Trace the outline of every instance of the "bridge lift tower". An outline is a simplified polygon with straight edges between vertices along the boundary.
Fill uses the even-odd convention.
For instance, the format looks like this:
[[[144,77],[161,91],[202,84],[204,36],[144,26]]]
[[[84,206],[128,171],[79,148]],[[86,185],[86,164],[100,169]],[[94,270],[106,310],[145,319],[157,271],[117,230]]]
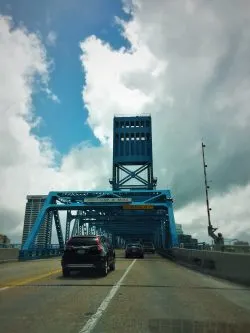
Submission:
[[[60,250],[62,250],[66,241],[71,236],[85,234],[104,234],[112,239],[114,245],[118,246],[133,239],[154,241],[157,247],[169,248],[178,245],[178,241],[173,212],[173,201],[170,190],[156,190],[157,179],[153,175],[152,127],[151,116],[142,115],[130,117],[114,117],[113,124],[113,169],[111,182],[112,191],[54,191],[49,193],[21,250],[21,256],[34,256],[37,250],[34,246],[34,242],[48,214],[52,212],[56,228]],[[64,236],[62,228],[59,211],[67,211],[66,228]],[[42,249],[43,253],[49,250],[47,245],[46,250]]]
[[[157,179],[153,177],[153,165],[152,142],[152,137],[151,116],[136,117],[114,117],[113,128],[113,176],[110,182],[114,191],[126,189],[138,189],[151,190],[156,189]],[[131,182],[135,179],[135,183]],[[137,167],[136,170],[132,168]],[[121,176],[125,173],[124,177]]]

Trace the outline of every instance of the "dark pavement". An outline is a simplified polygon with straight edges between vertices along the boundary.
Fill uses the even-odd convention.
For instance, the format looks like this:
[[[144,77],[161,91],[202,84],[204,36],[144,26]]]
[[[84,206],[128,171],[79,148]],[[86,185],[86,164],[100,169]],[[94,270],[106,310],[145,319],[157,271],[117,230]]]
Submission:
[[[184,333],[195,332],[209,333],[250,332],[250,289],[201,274],[180,266],[157,255],[145,255],[145,259],[123,259],[123,252],[117,250],[117,262],[115,271],[109,273],[107,277],[99,277],[92,274],[76,274],[69,278],[62,278],[60,270],[60,259],[42,260],[33,262],[4,264],[0,265],[0,322],[1,332],[8,333],[51,333],[82,333],[91,332],[95,333],[166,332],[180,332]]]

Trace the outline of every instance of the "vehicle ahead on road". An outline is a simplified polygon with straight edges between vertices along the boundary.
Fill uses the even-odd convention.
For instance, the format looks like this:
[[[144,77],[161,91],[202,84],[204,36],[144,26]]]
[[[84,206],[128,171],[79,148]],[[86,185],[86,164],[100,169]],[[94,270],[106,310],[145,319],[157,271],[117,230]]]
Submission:
[[[108,274],[108,270],[112,271],[115,270],[115,252],[112,246],[107,238],[103,236],[87,235],[81,236],[75,236],[70,239],[67,243],[65,247],[61,262],[63,276],[66,277],[70,275],[70,272],[74,270],[77,271],[85,269],[93,269],[99,273],[100,275],[105,276]]]
[[[155,253],[155,247],[153,243],[151,242],[146,242],[143,244],[144,252],[147,253]]]
[[[125,252],[125,258],[133,257],[140,258],[144,258],[144,253],[143,246],[141,244],[137,243],[130,243],[126,245]]]

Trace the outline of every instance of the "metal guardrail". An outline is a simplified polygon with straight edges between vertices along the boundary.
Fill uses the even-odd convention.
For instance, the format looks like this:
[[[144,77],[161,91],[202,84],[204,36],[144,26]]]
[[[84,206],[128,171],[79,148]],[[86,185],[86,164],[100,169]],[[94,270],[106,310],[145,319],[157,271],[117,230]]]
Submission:
[[[244,245],[224,245],[224,252],[237,253],[246,253],[250,254],[250,246]],[[212,246],[212,251],[216,251],[216,247],[214,246]]]
[[[0,249],[13,248],[21,249],[21,244],[10,244],[0,243]]]
[[[43,249],[35,248],[28,250],[20,250],[19,255],[19,260],[21,261],[26,260],[45,259],[47,258],[60,256],[63,252],[63,249],[60,249],[59,247],[57,248]]]
[[[18,243],[14,244],[8,244],[0,243],[0,248],[16,248],[21,249],[22,244]],[[50,244],[50,245],[45,248],[47,249],[54,249],[59,248],[59,244]],[[44,246],[42,246],[36,245],[35,248],[45,249],[44,248]]]
[[[62,248],[61,250],[58,244],[52,244],[50,245],[45,248],[42,246],[36,246],[28,250],[22,250],[21,248],[21,244],[0,244],[0,249],[17,249],[19,250],[19,254],[18,259],[21,260],[28,260],[41,259],[46,258],[59,256],[62,254],[63,250]]]
[[[179,244],[179,248],[190,249],[205,249],[204,244],[205,243],[200,243],[194,242],[196,243],[181,243]]]
[[[62,248],[61,250],[58,244],[51,244],[45,248],[42,246],[37,246],[28,250],[20,250],[19,255],[19,260],[27,260],[42,259],[59,256],[62,254],[63,250]]]
[[[250,246],[248,245],[227,245],[211,245],[204,243],[183,243],[179,245],[179,248],[190,249],[194,249],[208,251],[218,251],[234,253],[249,253],[250,255]]]

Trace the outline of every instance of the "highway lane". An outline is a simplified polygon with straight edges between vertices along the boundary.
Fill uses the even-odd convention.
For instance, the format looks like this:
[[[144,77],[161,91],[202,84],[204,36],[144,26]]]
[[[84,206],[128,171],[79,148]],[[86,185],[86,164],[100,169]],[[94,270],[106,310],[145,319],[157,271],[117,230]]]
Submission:
[[[55,273],[39,280],[35,280],[22,285],[4,290],[0,293],[0,323],[1,331],[9,333],[17,332],[38,333],[46,331],[56,333],[77,333],[144,332],[198,332],[207,333],[218,332],[222,333],[230,331],[225,329],[227,323],[231,324],[231,332],[250,332],[250,289],[204,275],[187,269],[156,255],[148,255],[143,259],[124,259],[121,252],[117,251],[118,256],[116,270],[104,278],[91,275],[86,276],[77,274],[69,278],[62,278],[61,273]],[[60,260],[48,260],[47,273],[60,267]],[[39,274],[45,274],[46,263],[41,261],[34,264],[40,266]],[[26,268],[22,267],[23,280],[29,281],[29,277],[24,274]],[[0,267],[0,277],[3,269],[5,272],[5,284],[7,275],[5,268]],[[11,264],[14,270],[18,270],[15,266],[21,263]],[[195,325],[201,329],[193,330]],[[29,263],[25,263],[31,267],[36,267]],[[9,273],[11,278],[13,283],[13,276]]]
[[[5,263],[0,265],[0,289],[21,283],[25,283],[37,278],[45,275],[52,274],[55,272],[59,272],[61,268],[60,264],[60,260],[57,258],[53,258],[51,259],[45,259],[29,261],[19,262],[15,262]]]

